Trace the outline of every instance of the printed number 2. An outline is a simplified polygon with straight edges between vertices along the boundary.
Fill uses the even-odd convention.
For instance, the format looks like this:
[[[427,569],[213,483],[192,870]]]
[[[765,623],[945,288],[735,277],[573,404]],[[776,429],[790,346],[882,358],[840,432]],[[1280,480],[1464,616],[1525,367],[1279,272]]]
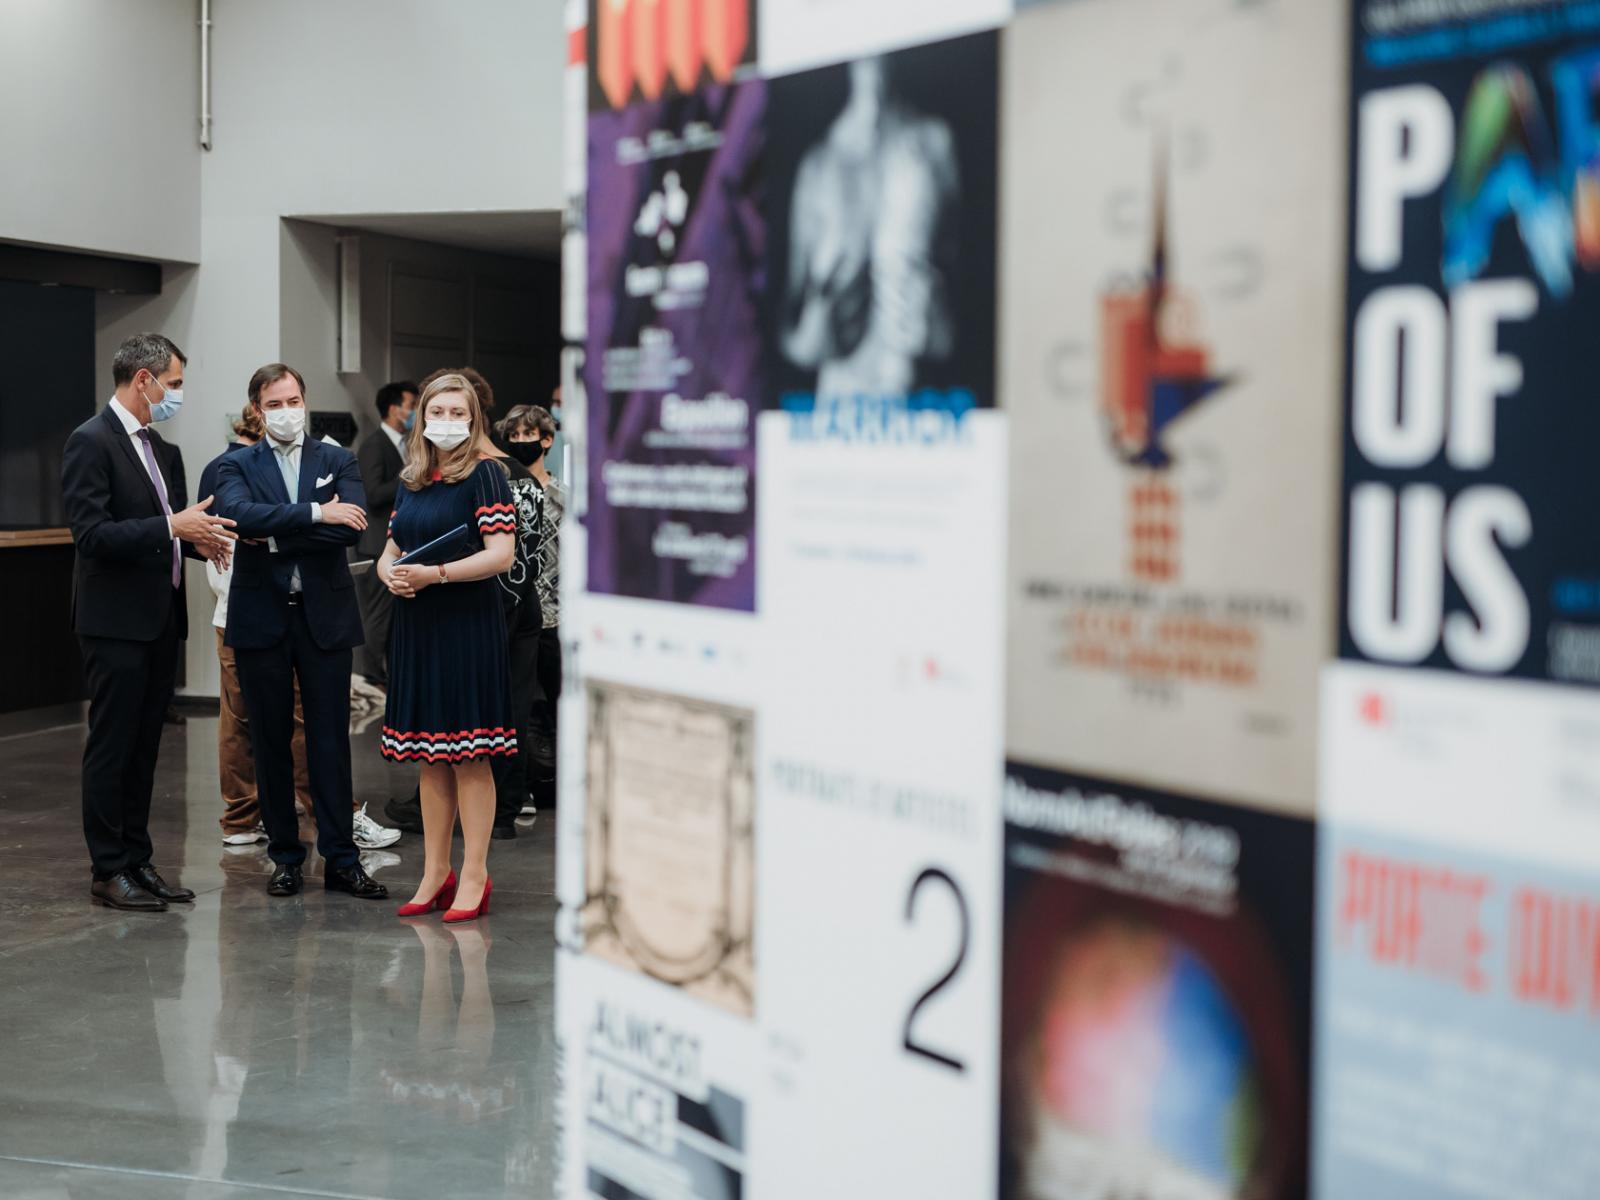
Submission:
[[[964,1062],[919,1043],[914,1036],[914,1025],[922,1008],[953,980],[960,970],[967,954],[969,938],[969,921],[967,905],[959,886],[948,873],[938,867],[927,867],[919,874],[911,886],[907,899],[905,920],[913,923],[917,898],[924,884],[934,881],[944,884],[955,899],[960,919],[959,943],[954,960],[945,972],[919,995],[907,1015],[904,1027],[903,1045],[908,1052],[919,1055],[959,1072],[965,1072]]]

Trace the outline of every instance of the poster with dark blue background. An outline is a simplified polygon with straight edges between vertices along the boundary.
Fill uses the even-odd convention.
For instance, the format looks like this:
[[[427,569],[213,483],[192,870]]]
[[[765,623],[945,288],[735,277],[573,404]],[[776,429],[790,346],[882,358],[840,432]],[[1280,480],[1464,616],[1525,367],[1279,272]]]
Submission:
[[[1600,475],[1594,463],[1600,430],[1595,353],[1600,307],[1600,8],[1594,1],[1533,5],[1511,1],[1474,5],[1471,19],[1439,20],[1439,7],[1362,0],[1353,5],[1351,154],[1341,656],[1390,664],[1591,684],[1600,683]]]

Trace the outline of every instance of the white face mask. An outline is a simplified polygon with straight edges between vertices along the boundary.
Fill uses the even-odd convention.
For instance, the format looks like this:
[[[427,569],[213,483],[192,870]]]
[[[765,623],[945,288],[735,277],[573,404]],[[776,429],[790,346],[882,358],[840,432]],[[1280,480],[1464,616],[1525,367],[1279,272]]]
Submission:
[[[284,443],[291,443],[301,435],[305,427],[306,409],[302,407],[287,407],[265,411],[264,418],[267,431],[274,440]]]
[[[440,449],[447,451],[457,447],[470,436],[470,421],[461,421],[427,420],[424,426],[424,437]]]

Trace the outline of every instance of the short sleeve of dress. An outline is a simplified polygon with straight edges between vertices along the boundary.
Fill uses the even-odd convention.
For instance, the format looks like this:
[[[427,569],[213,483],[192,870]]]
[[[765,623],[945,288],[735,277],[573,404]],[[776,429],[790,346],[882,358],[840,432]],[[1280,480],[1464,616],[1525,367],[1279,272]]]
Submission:
[[[501,533],[516,534],[516,518],[515,509],[506,474],[497,464],[487,460],[479,464],[475,473],[474,484],[476,492],[475,518],[480,537]]]

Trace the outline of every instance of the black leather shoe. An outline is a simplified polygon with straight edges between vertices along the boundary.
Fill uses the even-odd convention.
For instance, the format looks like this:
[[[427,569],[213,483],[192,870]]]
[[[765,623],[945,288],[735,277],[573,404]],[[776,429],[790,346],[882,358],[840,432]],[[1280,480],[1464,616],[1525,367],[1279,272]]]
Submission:
[[[502,840],[513,839],[518,836],[515,826],[513,822],[493,824],[491,835],[491,840]]]
[[[189,902],[195,900],[195,893],[190,889],[172,886],[166,883],[153,866],[147,864],[130,868],[128,873],[141,888],[163,901],[174,902]]]
[[[95,880],[91,886],[91,897],[95,903],[116,909],[135,911],[162,912],[168,909],[167,903],[149,892],[136,881],[130,871],[124,870],[105,880]]]
[[[335,868],[330,865],[325,868],[325,890],[344,892],[357,898],[377,900],[387,898],[388,892],[386,886],[372,879],[358,863],[344,868]]]
[[[300,865],[276,865],[267,889],[269,895],[283,897],[291,896],[301,893],[303,886],[303,872]]]
[[[384,813],[393,826],[409,833],[420,834],[424,833],[419,804],[392,798],[385,802]]]

